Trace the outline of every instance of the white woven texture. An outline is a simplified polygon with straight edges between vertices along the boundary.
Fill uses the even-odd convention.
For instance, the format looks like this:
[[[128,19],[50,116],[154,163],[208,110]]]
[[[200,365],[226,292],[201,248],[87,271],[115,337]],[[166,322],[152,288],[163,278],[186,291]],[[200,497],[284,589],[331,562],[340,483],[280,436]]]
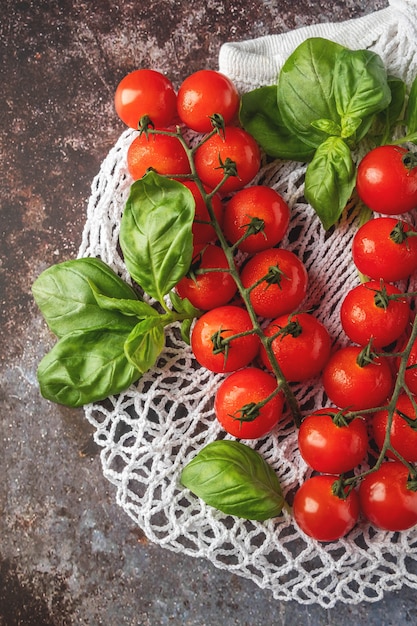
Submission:
[[[362,520],[346,538],[330,543],[319,543],[303,535],[294,525],[289,514],[264,522],[252,522],[225,515],[206,505],[181,486],[179,479],[181,470],[203,446],[223,435],[213,414],[213,396],[223,376],[211,373],[198,366],[189,348],[179,338],[178,327],[167,330],[167,344],[157,365],[136,384],[119,396],[85,407],[86,417],[95,428],[95,438],[101,449],[101,459],[104,475],[115,487],[117,502],[153,542],[174,551],[207,559],[216,566],[250,579],[260,587],[270,590],[275,598],[331,607],[338,602],[355,603],[380,600],[385,591],[399,589],[404,584],[417,589],[417,529],[399,533],[377,531]],[[220,69],[231,76],[243,91],[273,82],[282,63],[295,46],[307,37],[318,34],[351,47],[367,47],[379,53],[392,73],[408,81],[417,73],[416,44],[417,2],[391,2],[390,7],[365,18],[338,24],[319,25],[239,44],[225,44],[220,53]],[[353,201],[334,233],[326,234],[312,210],[303,199],[303,165],[285,162],[276,162],[264,167],[253,183],[267,184],[277,190],[288,202],[292,216],[288,236],[281,245],[294,251],[305,261],[309,276],[309,287],[305,307],[318,306],[316,314],[327,326],[336,344],[346,343],[340,330],[339,307],[344,293],[359,282],[350,255],[351,240],[356,229],[358,212]],[[130,280],[117,247],[120,221],[131,183],[124,158],[135,131],[126,130],[104,161],[94,181],[79,256],[99,256],[125,279]],[[296,429],[288,415],[275,431],[258,442],[243,441],[257,449],[276,470],[285,494],[291,494],[310,473],[298,453]],[[303,411],[319,408],[326,403],[318,378],[306,384],[293,387]],[[404,288],[417,289],[415,284],[399,284]]]

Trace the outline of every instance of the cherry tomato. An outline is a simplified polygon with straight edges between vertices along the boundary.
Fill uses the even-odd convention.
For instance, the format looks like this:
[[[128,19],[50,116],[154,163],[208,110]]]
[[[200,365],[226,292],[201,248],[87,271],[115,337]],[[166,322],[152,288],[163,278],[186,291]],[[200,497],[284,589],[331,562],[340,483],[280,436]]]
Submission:
[[[417,230],[404,221],[391,217],[378,217],[368,221],[360,227],[354,236],[352,243],[352,258],[358,270],[371,279],[382,279],[388,282],[393,282],[410,277],[417,269]]]
[[[277,424],[281,417],[284,403],[284,398],[282,392],[277,392],[277,383],[275,377],[261,369],[254,367],[247,367],[232,373],[222,382],[217,391],[214,403],[214,408],[216,416],[222,426],[229,434],[242,439],[258,439],[269,433]],[[274,393],[275,393],[264,405],[258,406]]]
[[[213,189],[223,180],[224,170],[222,166],[230,160],[235,164],[237,175],[231,175],[221,187],[220,192],[223,195],[242,188],[251,182],[260,169],[261,159],[261,153],[258,145],[251,135],[239,127],[227,126],[224,133],[217,133],[198,147],[195,153],[195,165],[197,173],[201,181]]]
[[[114,101],[116,112],[122,121],[131,128],[138,129],[139,122],[142,117],[147,116],[151,119],[154,126],[168,126],[175,120],[177,96],[170,80],[160,72],[149,69],[138,69],[128,74],[121,80],[116,89]]]
[[[270,187],[262,185],[252,185],[236,192],[228,202],[225,207],[223,226],[224,233],[231,244],[236,244],[245,234],[248,230],[252,233],[238,244],[238,248],[244,252],[255,253],[272,247],[281,242],[289,226],[290,212],[288,205],[279,193]]]
[[[409,480],[409,469],[399,461],[388,461],[381,464],[380,468],[369,474],[362,480],[359,489],[360,506],[363,514],[372,524],[378,528],[389,531],[402,531],[412,527],[417,524],[417,491],[406,487]]]
[[[236,116],[240,102],[240,98],[237,89],[232,81],[225,75],[215,70],[203,69],[188,76],[180,85],[177,102],[178,114],[183,123],[195,131],[206,133],[212,131],[211,117],[215,114],[221,114],[226,125],[233,121]]]
[[[173,176],[189,174],[191,170],[186,152],[178,139],[174,136],[159,134],[151,134],[147,137],[145,133],[141,133],[140,135],[136,136],[130,145],[127,152],[127,163],[129,172],[134,180],[142,178],[148,169],[152,168],[160,174]]]
[[[300,382],[318,375],[322,370],[329,358],[331,347],[331,338],[325,326],[313,315],[306,313],[301,313],[293,315],[283,315],[276,318],[263,330],[266,337],[272,337],[279,333],[272,341],[271,348],[284,377],[289,382]],[[262,344],[260,351],[261,362],[271,371],[272,366],[265,348]]]
[[[334,492],[333,486],[339,477],[330,475],[315,475],[304,482],[295,494],[293,505],[293,513],[295,521],[299,527],[304,533],[317,540],[325,542],[334,541],[344,536],[354,527],[358,520],[360,511],[357,491],[352,490],[348,493],[346,489],[342,498]]]
[[[196,307],[202,310],[207,310],[227,304],[233,297],[237,290],[236,282],[228,271],[221,271],[222,269],[228,270],[229,266],[227,258],[222,248],[213,244],[200,244],[194,248],[194,256],[190,270],[187,275],[182,278],[176,286],[176,291],[181,298],[186,298]],[[219,267],[219,271],[214,271],[204,272],[208,269],[214,270]]]
[[[357,417],[350,421],[346,420],[339,409],[331,407],[318,410],[305,417],[300,426],[298,433],[298,443],[300,454],[308,465],[313,469],[322,473],[335,474],[340,474],[350,471],[358,465],[365,459],[368,449],[368,434],[365,419]]]
[[[306,269],[303,263],[292,251],[282,248],[271,248],[257,253],[247,261],[242,270],[240,275],[243,286],[251,289],[249,296],[253,308],[256,314],[262,317],[271,318],[296,310],[303,301],[307,291],[308,277]]]
[[[211,222],[207,207],[202,195],[196,183],[190,180],[182,180],[181,182],[192,192],[195,202],[195,216],[192,228],[193,238],[194,245],[206,243],[216,240],[217,236]],[[211,200],[214,214],[219,225],[222,227],[224,210],[220,195],[215,193]],[[205,187],[205,192],[210,194],[211,190],[207,187]]]
[[[231,372],[246,366],[254,359],[258,352],[260,343],[259,337],[255,334],[250,332],[253,328],[250,317],[246,309],[233,305],[225,305],[206,312],[195,323],[191,336],[191,347],[197,361],[204,367],[211,371],[219,373]],[[227,340],[228,338],[241,333],[247,333],[233,339]]]
[[[339,349],[331,355],[322,373],[322,381],[324,389],[331,402],[338,407],[356,411],[385,405],[392,390],[393,380],[391,369],[387,358],[374,356],[371,362],[361,362],[360,358],[364,349],[360,346],[346,346]]]
[[[342,328],[351,341],[363,346],[367,345],[372,337],[372,347],[377,348],[382,348],[397,340],[406,329],[410,318],[410,306],[405,298],[396,299],[403,294],[398,288],[390,284],[377,281],[370,281],[358,285],[347,292],[340,309],[340,316]]]
[[[392,447],[408,462],[417,462],[417,432],[416,428],[417,424],[416,419],[417,418],[415,406],[410,397],[403,393],[399,395],[392,418],[390,433],[390,442]],[[380,451],[383,446],[388,425],[388,421],[389,413],[387,409],[373,413],[372,422],[373,437]],[[393,459],[397,458],[391,450],[387,450],[386,456]]]
[[[408,212],[417,207],[417,162],[415,156],[403,147],[391,145],[384,145],[375,148],[366,154],[359,164],[357,172],[357,192],[362,201],[373,211],[386,215],[396,215]]]

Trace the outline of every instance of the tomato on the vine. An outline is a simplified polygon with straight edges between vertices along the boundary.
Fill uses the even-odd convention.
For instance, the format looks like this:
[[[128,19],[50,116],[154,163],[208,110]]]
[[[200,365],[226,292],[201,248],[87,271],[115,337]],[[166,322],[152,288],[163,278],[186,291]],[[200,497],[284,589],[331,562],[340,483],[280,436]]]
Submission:
[[[333,404],[340,408],[344,408],[354,411],[382,406],[386,404],[393,387],[393,378],[391,368],[387,357],[383,357],[372,355],[367,355],[367,347],[349,345],[338,349],[330,357],[323,370],[322,381],[325,392]]]
[[[252,185],[236,192],[226,204],[224,214],[223,228],[227,239],[232,245],[238,242],[238,248],[244,252],[255,253],[272,247],[281,242],[289,226],[290,214],[289,206],[279,193],[272,188],[265,185]],[[252,234],[243,239],[247,232]]]
[[[349,421],[339,409],[330,407],[320,409],[306,416],[301,423],[298,433],[298,443],[300,454],[308,465],[313,469],[319,472],[331,474],[341,474],[351,470],[364,461],[368,450],[368,434],[366,422],[362,417],[356,417]]]
[[[233,297],[237,290],[236,282],[229,271],[229,267],[228,260],[225,253],[221,247],[210,243],[208,244],[200,244],[194,247],[194,257],[189,272],[176,284],[176,291],[181,298],[187,298],[191,303],[195,307],[202,310],[209,310],[227,304]]]
[[[229,375],[220,385],[215,395],[214,408],[216,416],[222,426],[229,434],[242,439],[258,439],[269,433],[277,424],[281,418],[284,401],[283,393],[277,390],[277,382],[274,376],[256,367],[245,367]]]
[[[283,248],[270,248],[259,252],[252,256],[243,267],[240,275],[243,286],[250,289],[249,297],[253,308],[256,314],[262,317],[271,318],[295,311],[303,301],[307,291],[308,277],[304,263],[291,251]]]
[[[172,82],[164,75],[156,70],[148,69],[137,69],[126,75],[119,83],[115,92],[114,101],[116,112],[122,121],[131,128],[138,129],[140,118],[147,116],[155,126],[168,126],[173,123],[177,112],[177,97]]]
[[[400,289],[391,284],[380,281],[369,281],[360,284],[348,291],[343,300],[340,311],[341,324],[344,331],[351,341],[363,346],[367,345],[371,339],[373,348],[382,348],[397,340],[406,329],[410,319],[410,306]]]
[[[325,326],[315,317],[307,312],[289,315],[282,315],[270,322],[264,331],[265,336],[271,339],[271,349],[284,377],[289,382],[301,382],[318,375],[322,370],[329,358],[331,349],[331,338]],[[260,351],[260,359],[269,370],[273,370],[266,348],[262,345]]]
[[[389,429],[390,443],[393,449],[399,453],[403,459],[409,462],[417,462],[417,428],[416,399],[412,399],[403,392],[398,397],[392,417],[391,425]],[[375,442],[380,450],[382,449],[388,428],[389,413],[388,410],[382,410],[373,414],[372,419],[372,429]],[[392,450],[388,449],[385,455],[389,458],[397,458]]]
[[[415,477],[410,477],[409,467],[398,461],[386,461],[377,469],[363,478],[359,487],[359,497],[362,513],[371,524],[381,529],[389,531],[402,531],[417,525],[417,481]]]
[[[229,170],[230,162],[234,163],[233,172],[218,191],[223,195],[242,188],[251,182],[260,169],[261,159],[261,154],[259,146],[253,137],[243,129],[235,126],[226,126],[223,134],[221,130],[199,146],[195,152],[195,165],[197,174],[203,183],[214,189],[220,184],[224,177],[225,172]]]
[[[316,540],[325,542],[334,541],[344,536],[354,527],[358,520],[360,511],[357,490],[342,487],[334,488],[339,480],[338,476],[326,475],[314,475],[305,481],[295,494],[293,505],[293,513],[295,521],[303,532]]]
[[[417,207],[417,162],[416,155],[402,146],[388,145],[383,145],[370,150],[359,163],[357,171],[357,180],[356,185],[358,194],[362,201],[373,211],[386,215],[396,215],[406,213]]]
[[[195,214],[192,229],[194,245],[207,243],[217,239],[217,235],[211,222],[206,203],[196,182],[191,180],[179,180],[192,192],[195,203]],[[220,227],[222,227],[224,211],[222,202],[219,194],[214,194],[211,198],[211,202],[214,215]],[[204,190],[208,195],[211,191],[208,187],[204,186]]]
[[[352,259],[360,272],[371,279],[382,279],[388,282],[394,282],[410,277],[417,269],[417,230],[405,221],[390,217],[377,217],[366,222],[358,229],[353,238],[352,245]]]
[[[253,326],[248,311],[242,307],[229,304],[209,310],[197,319],[191,334],[191,348],[197,361],[204,367],[214,372],[220,373],[231,372],[246,366],[254,359],[258,352],[260,343],[258,335],[253,332]]]
[[[129,172],[134,180],[138,180],[144,176],[148,169],[153,168],[158,174],[172,176],[185,175],[190,173],[190,165],[186,151],[177,137],[171,135],[159,134],[150,134],[147,136],[144,132],[135,137],[129,147],[127,153],[127,163]]]
[[[178,91],[177,104],[178,114],[183,123],[193,130],[203,133],[211,132],[212,128],[211,117],[215,114],[221,114],[226,125],[232,122],[237,115],[240,99],[237,89],[232,81],[225,75],[217,71],[209,69],[203,69],[193,73],[184,79]]]

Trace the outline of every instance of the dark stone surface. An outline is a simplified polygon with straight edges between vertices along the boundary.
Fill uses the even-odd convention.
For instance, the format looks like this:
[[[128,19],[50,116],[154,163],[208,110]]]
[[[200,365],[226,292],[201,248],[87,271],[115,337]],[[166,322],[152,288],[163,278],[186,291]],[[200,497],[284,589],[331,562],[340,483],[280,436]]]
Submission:
[[[163,1],[103,0],[3,0],[0,26],[1,64],[1,212],[0,283],[1,313],[0,338],[1,387],[0,456],[0,625],[50,626],[67,625],[207,625],[338,624],[417,624],[415,594],[406,588],[376,604],[344,605],[331,610],[274,601],[270,593],[231,573],[217,569],[204,561],[177,555],[152,544],[115,503],[113,487],[102,477],[99,457],[82,411],[54,406],[40,398],[35,375],[37,363],[53,342],[32,300],[30,289],[34,278],[49,264],[74,257],[79,247],[91,182],[105,156],[124,128],[113,112],[113,92],[124,73],[143,65],[164,71],[177,84],[190,72],[205,67],[216,68],[219,48],[224,41],[245,39],[321,21],[339,21],[388,6],[384,0],[336,2],[247,0]]]

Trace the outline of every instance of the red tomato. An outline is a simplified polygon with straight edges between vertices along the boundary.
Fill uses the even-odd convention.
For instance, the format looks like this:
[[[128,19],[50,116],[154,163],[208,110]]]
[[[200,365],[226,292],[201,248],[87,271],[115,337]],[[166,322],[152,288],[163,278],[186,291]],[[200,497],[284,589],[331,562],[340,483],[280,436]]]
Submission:
[[[187,275],[182,278],[176,286],[176,291],[181,298],[186,298],[196,307],[203,310],[207,310],[227,304],[233,297],[237,290],[236,282],[228,271],[221,271],[221,269],[228,270],[229,266],[227,258],[222,248],[213,244],[200,244],[194,248],[194,256],[190,270]],[[212,270],[219,267],[219,271],[214,271],[204,272],[208,269]]]
[[[222,426],[227,432],[235,437],[243,439],[258,439],[269,433],[277,424],[281,417],[284,403],[284,398],[282,392],[277,392],[277,383],[275,377],[255,367],[247,367],[239,370],[229,375],[220,385],[215,396],[214,407],[217,418]],[[261,406],[257,406],[274,393],[273,397]]]
[[[403,147],[391,145],[384,145],[375,148],[367,153],[359,164],[357,172],[357,191],[360,198],[373,212],[389,215],[397,215],[413,210],[417,205],[417,162],[415,156]]]
[[[137,129],[141,118],[147,115],[155,126],[168,126],[175,120],[177,96],[170,80],[160,72],[149,69],[138,69],[128,74],[121,80],[116,89],[114,101],[116,112],[122,121],[128,126]]]
[[[417,462],[417,432],[416,411],[415,406],[409,396],[403,393],[398,398],[392,420],[390,431],[390,444],[407,462]],[[387,409],[373,414],[372,423],[373,437],[379,449],[382,449],[388,427],[388,421],[389,413]],[[386,456],[395,459],[397,458],[391,450],[387,450]]]
[[[332,354],[323,370],[322,379],[324,389],[331,402],[338,407],[356,411],[385,405],[392,390],[393,380],[390,366],[388,360],[382,357],[374,357],[372,362],[360,363],[359,360],[364,348],[357,346],[347,346],[339,349]]]
[[[128,169],[133,179],[137,180],[143,177],[147,170],[151,168],[163,175],[175,176],[189,174],[191,170],[188,158],[186,153],[178,138],[169,135],[151,134],[147,137],[145,132],[135,137],[130,145],[127,152],[127,161]]]
[[[250,183],[260,169],[261,161],[261,153],[258,145],[251,135],[239,127],[227,126],[224,135],[217,133],[198,147],[195,153],[195,165],[197,173],[201,181],[213,189],[223,180],[224,172],[222,165],[226,163],[228,159],[235,163],[237,174],[229,177],[220,189],[222,195],[238,190]]]
[[[196,183],[190,180],[180,181],[192,192],[195,202],[195,215],[194,222],[192,227],[193,239],[194,244],[204,244],[216,240],[217,236],[211,222],[207,207],[202,195]],[[222,226],[223,220],[223,205],[219,194],[215,194],[211,199],[213,211],[216,219],[220,226]],[[208,195],[211,191],[207,186],[204,190]]]
[[[296,310],[303,301],[307,291],[308,277],[306,269],[301,260],[292,251],[282,248],[271,248],[257,253],[247,261],[241,272],[241,280],[244,287],[251,289],[249,296],[253,308],[256,314],[262,317],[271,318]]]
[[[354,263],[360,272],[372,279],[381,279],[392,282],[407,278],[417,270],[417,230],[402,220],[391,217],[379,217],[370,220],[361,226],[355,234],[352,243],[352,255]]]
[[[254,185],[237,191],[228,202],[225,207],[223,226],[224,233],[231,244],[236,244],[245,234],[250,226],[250,235],[238,243],[238,248],[244,252],[255,253],[273,247],[282,240],[289,226],[290,212],[288,205],[279,193],[270,187],[259,185]]]
[[[368,449],[368,434],[365,420],[359,416],[348,422],[338,408],[322,408],[304,418],[298,432],[298,443],[300,454],[308,465],[313,469],[322,473],[335,474],[340,474],[350,471],[358,465],[365,459]]]
[[[359,516],[359,502],[357,492],[353,489],[342,497],[334,493],[333,486],[338,479],[338,476],[326,475],[316,475],[304,482],[295,494],[293,505],[293,513],[295,521],[304,533],[317,540],[327,542],[336,540],[346,535],[357,523]]]
[[[221,114],[226,125],[233,121],[237,113],[240,101],[237,89],[231,80],[220,72],[208,69],[204,69],[196,72],[187,77],[180,85],[177,102],[178,114],[184,124],[195,131],[206,133],[212,131],[211,117],[215,114]]]
[[[410,319],[410,307],[406,298],[398,299],[392,296],[399,296],[403,293],[396,287],[390,284],[377,281],[370,281],[358,285],[347,292],[341,306],[340,315],[342,328],[351,341],[363,346],[367,345],[372,337],[372,347],[377,348],[382,348],[397,340],[405,331]]]
[[[300,382],[318,375],[322,370],[329,358],[331,347],[331,338],[325,326],[316,318],[312,315],[307,313],[300,313],[293,315],[284,315],[275,319],[265,328],[264,333],[266,337],[272,337],[279,332],[281,333],[272,340],[271,348],[284,377],[289,382]],[[266,350],[262,344],[260,351],[260,359],[269,370],[273,369]]]
[[[191,336],[191,347],[197,361],[204,367],[213,372],[221,373],[234,371],[248,365],[255,357],[258,352],[260,343],[259,337],[255,334],[250,332],[253,328],[250,317],[246,309],[233,305],[225,305],[206,312],[195,323]],[[229,338],[240,333],[248,333],[238,337],[225,341]]]
[[[399,461],[386,461],[378,469],[364,477],[359,487],[359,495],[360,505],[363,515],[375,526],[386,531],[401,531],[412,527],[417,524],[417,491],[406,487],[409,480],[409,469]]]

